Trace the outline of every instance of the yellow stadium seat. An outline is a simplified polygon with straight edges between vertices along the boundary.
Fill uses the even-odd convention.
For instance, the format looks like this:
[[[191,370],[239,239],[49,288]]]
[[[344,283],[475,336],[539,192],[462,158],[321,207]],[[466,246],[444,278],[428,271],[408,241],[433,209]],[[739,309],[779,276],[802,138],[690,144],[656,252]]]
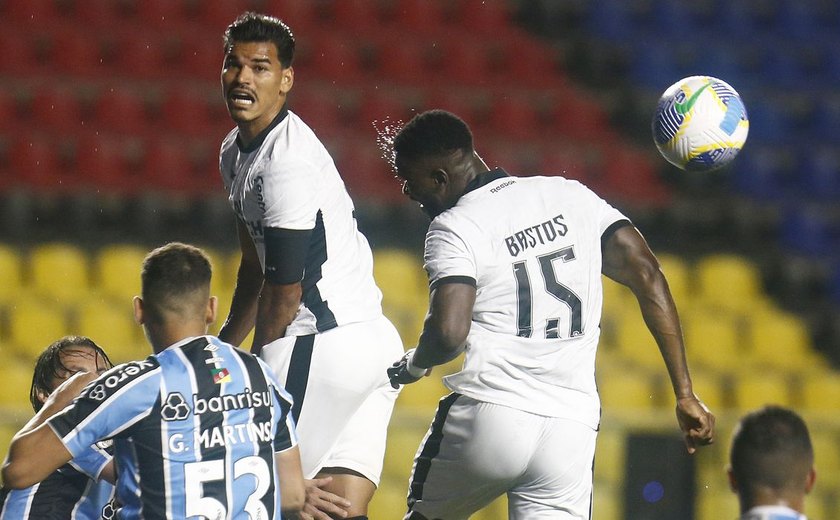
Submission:
[[[392,304],[411,308],[415,308],[418,298],[427,302],[428,294],[428,287],[426,275],[419,257],[407,251],[387,248],[389,249],[376,249],[373,254],[373,271],[374,277],[383,294],[383,300]]]
[[[810,337],[806,324],[793,314],[768,308],[751,314],[747,337],[747,343],[756,362],[760,364],[792,370],[801,370],[805,371],[826,368],[826,363],[812,348]]]
[[[605,483],[615,487],[623,481],[624,476],[626,453],[626,437],[624,431],[608,430],[603,429],[598,432],[595,454],[594,473],[594,479],[599,490],[601,483]]]
[[[817,472],[817,477],[818,487],[825,489],[840,489],[840,433],[836,430],[824,430],[811,426],[809,430],[812,438],[815,460],[814,465]]]
[[[211,280],[211,294],[219,294],[223,292],[232,292],[236,280],[235,275],[230,279],[227,266],[229,262],[226,253],[213,248],[201,248],[209,258],[213,272]]]
[[[31,359],[35,358],[40,352],[57,339],[70,333],[66,311],[53,302],[35,297],[21,297],[9,307],[9,343],[19,353]]]
[[[695,506],[695,520],[717,520],[734,518],[738,518],[739,514],[739,506],[737,496],[727,488],[720,488],[713,490],[703,490],[698,494]],[[725,480],[726,476],[722,473],[720,477],[721,481]]]
[[[412,410],[421,413],[425,413],[431,418],[438,405],[439,400],[450,392],[442,383],[440,375],[434,372],[428,377],[423,377],[419,381],[404,386],[401,391],[396,402],[397,409]]]
[[[506,495],[502,495],[470,517],[473,520],[506,520],[508,517],[508,503]]]
[[[723,254],[716,254],[701,258],[696,264],[697,295],[704,301],[717,307],[730,310],[743,311],[747,310],[763,303],[766,299],[763,294],[761,276],[756,266],[748,260],[737,255]]]
[[[725,382],[723,377],[719,374],[713,371],[696,369],[691,371],[691,377],[695,394],[714,412],[725,409],[728,405],[726,398]]]
[[[6,245],[0,245],[0,305],[7,304],[15,299],[21,292],[23,281],[22,262],[18,250],[12,246]]]
[[[799,382],[802,404],[805,409],[819,411],[826,411],[835,412],[840,411],[840,373],[826,371],[825,373],[802,377]]]
[[[424,427],[417,427],[411,428],[398,425],[392,422],[388,433],[386,450],[383,468],[383,474],[407,484],[410,475],[415,454],[426,433],[428,426]],[[431,413],[427,420],[432,421]]]
[[[766,370],[753,372],[741,372],[734,382],[732,397],[734,406],[741,411],[750,411],[770,404],[784,406],[792,406],[792,400],[788,381],[785,375],[775,372]]]
[[[141,281],[140,276],[143,260],[148,250],[137,245],[125,244],[115,244],[101,248],[96,254],[94,271],[96,285],[101,293],[111,298],[119,305],[131,305],[131,301],[134,296],[140,295],[141,289]]]
[[[93,297],[78,307],[76,324],[78,333],[89,337],[104,349],[115,364],[145,358],[151,353],[151,349],[143,343],[141,327],[134,321],[133,307],[127,302],[121,305],[114,305],[107,301]]]
[[[63,304],[74,304],[90,290],[90,270],[87,254],[77,246],[67,243],[56,242],[37,245],[29,252],[29,266],[30,284],[36,293],[53,301]]]
[[[659,254],[658,258],[661,268],[668,282],[671,293],[678,307],[688,303],[691,293],[691,269],[681,257],[670,254]]]
[[[606,485],[597,482],[594,489],[593,504],[593,518],[600,520],[623,520],[623,510],[620,486]]]
[[[602,405],[605,410],[650,409],[658,406],[658,390],[655,377],[642,370],[635,370],[626,368],[622,370],[597,370],[597,383]]]
[[[34,366],[34,357],[32,362],[25,362],[6,358],[4,361],[4,376],[3,389],[0,393],[0,407],[7,407],[19,410],[27,410],[31,411],[31,405],[29,401],[30,388],[32,382]],[[44,349],[49,343],[43,345]]]
[[[407,481],[401,482],[383,479],[368,508],[368,517],[374,519],[395,519],[402,518],[407,510]]]
[[[644,321],[638,308],[635,313],[628,313],[617,323],[616,338],[616,350],[619,355],[636,365],[650,369],[659,370],[664,369],[664,363],[655,340]]]
[[[745,351],[741,347],[741,332],[731,314],[705,306],[689,306],[681,314],[687,356],[690,366],[698,365],[714,370],[725,372],[739,370],[747,360]]]

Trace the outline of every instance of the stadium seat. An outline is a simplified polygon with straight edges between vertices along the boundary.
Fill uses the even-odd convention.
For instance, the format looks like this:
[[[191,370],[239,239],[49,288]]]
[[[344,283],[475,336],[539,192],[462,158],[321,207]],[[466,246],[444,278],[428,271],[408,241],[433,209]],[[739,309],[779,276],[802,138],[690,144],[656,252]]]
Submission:
[[[732,491],[725,487],[721,487],[713,491],[706,491],[699,493],[695,509],[695,516],[696,520],[720,520],[723,518],[737,518],[739,513],[738,498]],[[726,478],[722,469],[718,478],[722,480]]]
[[[736,255],[722,254],[713,254],[700,258],[696,263],[696,295],[705,304],[725,310],[738,311],[745,311],[761,305],[763,301],[761,274],[758,269],[750,260]]]
[[[407,98],[404,93],[394,92],[380,89],[363,91],[355,115],[356,125],[362,129],[369,129],[375,124],[381,124],[388,122],[408,121],[413,115]]]
[[[468,32],[486,35],[492,35],[495,39],[511,30],[511,8],[507,2],[488,2],[484,0],[458,0],[455,4],[454,22]]]
[[[372,38],[375,48],[376,73],[378,77],[387,78],[389,82],[404,84],[416,84],[424,79],[431,64],[430,54],[432,54],[433,47],[425,41],[412,38],[408,35],[397,32],[391,32],[383,31],[381,34]],[[394,41],[400,41],[400,45],[394,45]]]
[[[693,291],[692,284],[693,270],[684,259],[674,254],[663,253],[658,255],[658,259],[662,270],[668,282],[670,290],[679,310],[683,304],[688,303]]]
[[[828,147],[818,147],[814,149],[809,149],[798,155],[799,162],[802,166],[798,173],[800,177],[798,185],[800,195],[817,201],[834,201],[840,199],[840,153],[835,149]]]
[[[32,412],[29,398],[34,366],[34,356],[24,360],[8,356],[4,358],[5,369],[3,390],[0,394],[0,409],[25,411],[24,417],[28,417]],[[0,450],[6,450],[8,442],[0,445]],[[35,350],[34,355],[38,355],[41,351]],[[0,428],[0,437],[5,432]],[[11,440],[0,438],[0,442]],[[40,348],[44,348],[50,343],[46,343]],[[5,427],[5,420],[0,424]]]
[[[769,404],[774,404],[789,407],[793,405],[793,401],[788,382],[787,377],[780,373],[766,370],[758,371],[744,371],[740,372],[734,382],[732,395],[734,408],[742,412],[750,411]]]
[[[394,3],[393,12],[393,16],[395,23],[409,31],[420,32],[426,32],[439,29],[441,25],[445,23],[446,18],[442,3],[438,2],[430,2],[427,0],[400,0]]]
[[[56,72],[76,76],[101,76],[106,72],[105,61],[105,55],[97,34],[91,33],[79,38],[78,28],[63,28],[50,32],[49,41],[49,60],[51,68]]]
[[[378,285],[383,292],[383,299],[398,304],[411,306],[419,299],[428,302],[428,287],[426,275],[420,257],[405,250],[392,248],[379,248],[374,251],[374,262],[373,273]]]
[[[11,139],[7,154],[9,170],[14,174],[16,184],[48,191],[57,191],[61,189],[61,173],[59,152],[56,147],[57,143],[49,137],[41,133],[16,136]]]
[[[602,484],[620,486],[624,478],[626,459],[626,436],[624,431],[604,428],[598,432],[595,454],[594,469],[594,480],[596,484],[596,488],[600,490]]]
[[[187,18],[186,0],[140,0],[132,3],[135,8],[135,15],[139,21],[144,25],[160,28],[172,27],[184,22]]]
[[[129,89],[116,89],[112,88],[104,91],[94,100],[93,111],[93,116],[96,127],[102,129],[122,134],[128,134],[141,136],[146,134],[150,129],[147,102],[144,95]]]
[[[649,410],[658,406],[658,391],[656,379],[643,370],[634,370],[626,367],[622,370],[604,370],[602,366],[596,369],[598,390],[600,394],[603,410]]]
[[[144,358],[152,352],[150,348],[139,348],[142,343],[140,327],[134,322],[133,305],[129,300],[117,303],[91,294],[75,309],[76,317],[76,329],[79,334],[90,337],[106,351],[113,362],[117,363]]]
[[[620,486],[597,484],[593,496],[592,518],[596,518],[599,520],[622,520],[623,509]],[[600,446],[596,450],[596,457],[598,450]]]
[[[32,123],[40,129],[62,134],[71,134],[83,128],[82,104],[78,94],[74,89],[65,87],[45,87],[36,90],[29,104],[28,116],[32,119]]]
[[[6,306],[12,303],[21,293],[22,287],[24,283],[22,262],[19,250],[15,247],[9,244],[0,244],[0,306]]]
[[[836,489],[840,482],[840,433],[835,429],[818,429],[812,427],[810,431],[814,450],[815,460],[815,468],[818,473],[818,476],[824,489]]]
[[[192,189],[204,188],[198,186],[194,176],[193,165],[189,152],[182,142],[167,138],[147,140],[142,168],[142,179],[147,189],[189,193]]]
[[[437,407],[439,400],[451,392],[443,385],[440,375],[434,370],[430,376],[422,378],[418,381],[409,385],[405,385],[401,391],[396,403],[396,410],[426,414],[431,417]]]
[[[346,114],[341,100],[331,91],[313,88],[295,90],[291,92],[288,103],[290,110],[302,118],[304,122],[312,128],[319,137],[329,136],[338,133],[345,123],[343,119]]]
[[[124,3],[111,0],[84,0],[84,1],[72,3],[72,16],[78,26],[93,27],[107,30],[125,22],[126,15]]]
[[[719,410],[724,410],[729,407],[726,384],[724,378],[716,372],[708,370],[692,369],[691,374],[692,382],[694,391],[701,399],[713,412]],[[694,364],[690,362],[690,367]]]
[[[172,48],[175,44],[171,37],[146,31],[136,31],[121,36],[118,40],[114,54],[114,71],[122,75],[129,75],[134,78],[143,79],[159,79],[168,76],[172,65],[169,61],[169,56],[175,52]]]
[[[495,99],[489,115],[490,128],[499,135],[504,135],[516,140],[527,140],[538,136],[541,132],[541,115],[538,108],[527,97],[511,96],[500,96]]]
[[[16,24],[26,25],[36,27],[53,23],[60,15],[56,0],[5,0],[0,8],[4,19]]]
[[[116,305],[130,306],[133,297],[139,295],[141,290],[140,272],[147,250],[137,245],[124,243],[120,244],[115,243],[104,246],[96,252],[94,264],[94,286],[98,292],[112,299]]]
[[[392,422],[389,428],[386,451],[383,468],[383,476],[395,481],[403,483],[403,500],[405,500],[406,485],[410,476],[414,457],[426,433],[428,425],[420,421],[412,422],[406,421],[404,422]],[[432,417],[430,413],[427,420],[432,421]]]
[[[807,203],[789,210],[784,215],[779,231],[781,243],[799,253],[807,256],[818,257],[831,257],[837,250],[837,236],[840,231],[840,225],[822,205],[815,203]]]
[[[802,406],[808,410],[827,412],[836,412],[840,398],[840,374],[834,371],[825,371],[824,373],[801,377],[799,381]]]
[[[640,311],[633,312],[634,307],[638,310],[638,304],[632,299],[627,299],[627,310],[623,315],[617,318],[616,325],[616,341],[617,353],[627,362],[636,366],[659,370],[664,366],[662,358],[655,340],[643,320]]]
[[[80,138],[76,143],[75,170],[78,181],[86,188],[101,189],[114,193],[128,192],[132,186],[129,175],[130,171],[129,152],[130,142],[123,139],[117,139],[101,133],[97,135],[88,134]]]
[[[212,135],[213,119],[210,108],[211,101],[204,92],[187,90],[180,88],[169,88],[162,95],[162,100],[158,108],[159,120],[168,131],[189,136],[201,136]],[[223,103],[221,99],[213,98],[213,102]]]
[[[31,249],[28,256],[29,276],[31,289],[43,298],[62,305],[74,304],[87,294],[90,288],[90,274],[89,261],[86,253],[80,248],[70,243],[52,242],[37,244]]]
[[[378,28],[381,22],[381,12],[375,0],[358,0],[350,2],[342,1],[329,3],[330,12],[329,13],[334,26],[351,28],[354,33],[361,34],[366,31]]]
[[[473,520],[503,520],[508,517],[508,512],[507,495],[501,495],[483,508],[470,517]]]
[[[317,49],[312,53],[306,71],[310,74],[330,82],[359,82],[363,76],[363,71],[361,61],[361,52],[357,40],[352,37],[345,37],[338,35],[323,34],[318,43]],[[349,4],[354,2],[345,2],[342,4]]]
[[[759,140],[750,150],[750,154],[742,154],[732,165],[730,182],[735,192],[760,201],[777,201],[788,195],[790,191],[787,185],[787,172],[783,158],[783,151],[777,147],[762,145]]]
[[[309,0],[266,0],[263,4],[263,12],[273,16],[276,16],[287,22],[293,31],[300,31],[302,32],[314,27],[319,22],[317,6]]]
[[[753,359],[759,364],[786,370],[816,373],[825,368],[825,361],[813,350],[807,326],[803,321],[796,316],[786,312],[768,308],[751,314],[746,339]]]
[[[199,21],[209,30],[214,30],[221,34],[226,28],[231,23],[241,14],[254,7],[255,2],[251,0],[203,0],[196,4]]]
[[[742,348],[741,332],[732,314],[718,309],[701,306],[690,306],[683,309],[681,313],[687,355],[690,363],[705,367],[711,370],[726,373],[743,368],[744,363],[748,361],[747,354]]]
[[[500,53],[495,51],[495,44],[479,39],[466,37],[460,34],[455,37],[443,34],[435,43],[435,48],[437,55],[437,65],[432,72],[440,74],[440,81],[452,84],[485,87],[492,87],[493,67],[493,61]]]
[[[383,479],[373,498],[368,507],[368,518],[383,518],[399,517],[403,515],[407,509],[407,494],[408,480],[402,480],[394,481],[383,477]]]
[[[9,327],[8,332],[8,340],[11,347],[19,354],[25,358],[34,360],[41,351],[54,341],[70,332],[66,312],[51,301],[38,298],[34,296],[20,296],[8,310]]]

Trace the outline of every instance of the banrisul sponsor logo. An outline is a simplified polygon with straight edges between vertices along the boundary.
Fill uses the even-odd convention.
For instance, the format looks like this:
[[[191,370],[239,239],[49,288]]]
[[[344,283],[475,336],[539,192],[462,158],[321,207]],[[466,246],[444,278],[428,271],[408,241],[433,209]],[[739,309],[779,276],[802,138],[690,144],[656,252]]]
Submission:
[[[206,398],[200,397],[194,393],[192,406],[193,412],[197,415],[209,412],[215,413],[241,409],[266,407],[271,405],[271,401],[270,392],[266,391],[258,392],[254,392],[247,390],[237,394],[217,396]]]

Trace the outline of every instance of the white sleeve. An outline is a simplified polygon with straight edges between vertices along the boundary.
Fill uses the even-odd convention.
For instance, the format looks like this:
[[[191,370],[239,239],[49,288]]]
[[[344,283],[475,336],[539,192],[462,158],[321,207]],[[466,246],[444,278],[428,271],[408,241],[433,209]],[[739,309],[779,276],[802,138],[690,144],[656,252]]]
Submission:
[[[263,177],[262,186],[265,206],[262,226],[267,227],[300,230],[309,230],[315,227],[317,213],[319,209],[317,196],[318,190],[312,165],[302,161],[289,161],[285,160],[271,165],[271,174]],[[259,188],[255,185],[254,189]]]
[[[425,245],[424,266],[429,276],[430,286],[435,286],[442,278],[457,277],[466,277],[476,281],[477,275],[475,256],[472,249],[461,234],[457,232],[450,224],[439,218],[432,222],[426,237]]]

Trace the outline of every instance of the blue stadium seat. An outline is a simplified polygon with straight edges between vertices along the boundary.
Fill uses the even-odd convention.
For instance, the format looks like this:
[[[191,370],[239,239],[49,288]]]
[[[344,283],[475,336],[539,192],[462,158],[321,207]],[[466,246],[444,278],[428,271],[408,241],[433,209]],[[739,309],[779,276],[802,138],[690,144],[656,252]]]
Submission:
[[[787,194],[786,177],[786,171],[782,162],[780,151],[772,147],[756,143],[750,143],[749,148],[742,153],[732,165],[732,175],[730,179],[733,188],[741,194],[761,200],[780,200]]]
[[[803,254],[819,257],[832,255],[840,252],[838,245],[838,233],[840,229],[840,224],[823,205],[809,204],[789,211],[782,223],[781,230],[781,239],[783,244]]]
[[[801,196],[815,200],[830,202],[840,199],[840,153],[835,149],[828,147],[820,147],[812,148],[808,147],[800,155],[798,177],[798,190]]]
[[[635,23],[629,3],[624,0],[602,0],[595,2],[588,2],[587,23],[587,29],[594,37],[615,42],[627,41],[632,38],[635,32]]]

